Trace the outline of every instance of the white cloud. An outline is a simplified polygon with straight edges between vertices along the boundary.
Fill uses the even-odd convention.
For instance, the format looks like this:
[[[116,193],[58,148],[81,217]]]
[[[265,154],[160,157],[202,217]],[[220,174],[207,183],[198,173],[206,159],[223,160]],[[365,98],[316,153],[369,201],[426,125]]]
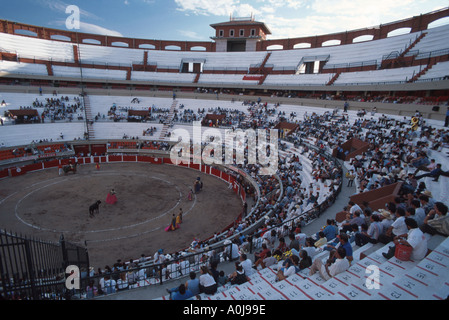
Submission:
[[[66,8],[71,4],[68,4],[60,0],[39,0],[38,2],[43,6],[48,7],[50,10],[59,12],[66,13]],[[92,13],[81,8],[79,8],[80,10],[80,15],[85,17],[94,19],[99,20],[104,20]]]
[[[110,36],[123,37],[123,36],[120,32],[102,27],[98,25],[88,23],[80,21],[80,28],[79,32],[89,33],[93,34],[104,35]]]
[[[231,15],[242,16],[249,16],[252,14],[257,14],[261,12],[252,5],[248,3],[242,3],[238,0],[174,0],[178,7],[177,10],[188,13],[192,13],[196,15],[215,16],[227,16]]]
[[[73,31],[102,35],[121,37],[123,37],[123,36],[120,32],[113,30],[94,24],[88,23],[81,21],[80,22],[80,29],[78,30],[70,30]],[[52,21],[47,24],[50,26],[54,26],[58,28],[66,25],[66,21],[64,20],[55,20],[57,21]]]
[[[195,40],[203,40],[203,37],[196,32],[192,31],[184,30],[177,30],[179,33],[180,34],[185,37],[188,38]]]
[[[434,10],[438,2],[442,4],[443,0],[434,0],[434,4],[429,7],[429,1],[423,0],[404,0],[400,1],[382,0],[338,0],[290,0],[258,0],[258,3],[262,6],[261,13],[257,20],[265,22],[272,32],[271,38],[275,39],[284,38],[292,38],[327,34],[377,26],[381,24],[411,17]],[[284,7],[290,7],[289,11]],[[443,4],[439,8],[445,7]]]

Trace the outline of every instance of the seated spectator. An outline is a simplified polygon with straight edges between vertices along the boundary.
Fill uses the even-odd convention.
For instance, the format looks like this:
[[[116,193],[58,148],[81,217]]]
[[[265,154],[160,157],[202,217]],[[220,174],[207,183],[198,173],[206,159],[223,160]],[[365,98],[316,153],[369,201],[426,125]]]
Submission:
[[[292,233],[289,234],[290,243],[288,247],[289,250],[294,249],[297,251],[301,250],[300,249],[300,245],[298,240],[296,239],[294,234]]]
[[[248,258],[246,254],[242,253],[240,256],[240,264],[245,272],[245,273],[247,276],[251,276],[254,271],[252,267],[252,261]]]
[[[319,248],[323,246],[327,243],[327,240],[325,236],[324,232],[320,231],[319,234],[319,238],[314,244],[315,247],[318,248]]]
[[[230,281],[231,285],[239,285],[244,283],[250,280],[248,276],[246,275],[245,271],[240,263],[236,262],[235,265],[236,271],[231,274],[228,277],[229,283]]]
[[[276,277],[276,281],[280,281],[284,280],[290,276],[300,271],[299,263],[301,259],[297,256],[293,255],[285,260],[285,263],[283,267],[279,269],[279,270]]]
[[[98,294],[98,290],[96,286],[95,285],[93,280],[90,280],[88,286],[86,288],[86,298],[89,299],[96,297]]]
[[[306,241],[305,247],[304,245],[302,248],[302,250],[304,250],[307,252],[308,256],[312,258],[313,259],[314,257],[318,252],[317,248],[315,248],[313,239],[309,238]],[[297,255],[299,256],[299,252]]]
[[[392,258],[395,254],[396,246],[400,244],[401,245],[412,247],[413,249],[410,259],[416,261],[422,260],[424,258],[428,251],[426,238],[423,233],[418,227],[417,223],[414,219],[410,218],[406,218],[405,221],[406,227],[407,225],[408,232],[395,237],[393,241],[395,246],[389,247],[388,253],[382,253],[383,256],[388,259]]]
[[[255,262],[255,267],[256,267],[262,263],[265,258],[267,254],[267,252],[271,252],[271,250],[267,247],[266,243],[262,243],[262,250],[258,252],[257,251],[254,255],[256,261]]]
[[[345,250],[345,255],[346,259],[350,262],[352,262],[353,258],[353,250],[351,245],[349,241],[348,235],[345,233],[341,232],[339,236],[337,236],[339,242],[336,246],[332,246],[332,250],[330,252],[329,256],[329,260],[334,261],[336,258],[336,253],[338,249],[338,248],[343,247]]]
[[[190,279],[186,281],[185,286],[185,288],[191,291],[193,295],[196,295],[200,293],[199,284],[199,279],[196,278],[196,274],[193,270],[189,273],[189,277]]]
[[[222,269],[219,273],[219,278],[218,276],[217,282],[218,286],[224,286],[229,280],[227,276],[225,274],[223,270]]]
[[[201,274],[199,278],[199,283],[200,293],[213,294],[215,294],[217,290],[217,284],[210,272],[208,268],[206,266],[202,266],[200,269]]]
[[[312,264],[312,259],[308,254],[306,250],[301,250],[299,253],[300,262],[299,263],[299,269],[302,270],[303,270],[310,267]]]
[[[279,237],[279,242],[278,247],[274,250],[276,251],[280,251],[282,253],[286,252],[288,249],[288,247],[286,243],[284,238],[282,236],[280,239]]]
[[[401,208],[397,208],[396,213],[396,219],[391,225],[384,233],[379,236],[379,242],[386,244],[393,240],[396,236],[403,234],[407,232],[407,228],[405,224],[405,214],[406,214],[405,210]]]
[[[448,207],[444,203],[440,202],[436,202],[433,209],[429,211],[424,220],[423,224],[420,228],[423,232],[428,234],[433,235],[437,234],[445,236],[449,236],[449,222]]]
[[[127,277],[127,273],[125,272],[121,272],[120,275],[119,279],[116,281],[117,285],[117,289],[120,291],[125,290],[129,288],[129,285]]]
[[[328,219],[327,218],[326,225],[322,230],[328,242],[329,241],[333,240],[336,237],[338,233],[338,229],[335,225],[335,224],[334,220],[330,219]],[[317,235],[318,237],[318,232]]]
[[[379,216],[376,214],[372,214],[370,218],[371,220],[370,226],[368,228],[366,232],[363,229],[363,227],[361,232],[355,235],[355,242],[357,246],[361,247],[366,244],[368,243],[372,243],[374,244],[378,242],[379,235],[381,234],[383,229],[380,220]]]
[[[265,257],[261,263],[260,264],[260,265],[262,269],[274,265],[278,262],[276,258],[272,255],[271,251],[268,251]]]
[[[186,289],[185,284],[181,284],[178,288],[178,290],[171,293],[170,296],[170,300],[185,300],[190,298],[194,296],[194,294],[188,289]]]
[[[311,276],[315,274],[318,271],[323,279],[328,280],[336,275],[345,271],[350,267],[349,260],[345,259],[346,255],[346,251],[343,247],[339,247],[335,254],[335,262],[327,261],[324,265],[321,259],[315,259],[311,267],[309,274]]]
[[[351,231],[352,229],[352,225],[355,224],[358,226],[361,226],[365,221],[365,219],[361,217],[361,210],[358,210],[354,212],[353,217],[352,219],[348,217],[349,219],[345,220],[347,221],[341,224],[342,230],[344,232]]]

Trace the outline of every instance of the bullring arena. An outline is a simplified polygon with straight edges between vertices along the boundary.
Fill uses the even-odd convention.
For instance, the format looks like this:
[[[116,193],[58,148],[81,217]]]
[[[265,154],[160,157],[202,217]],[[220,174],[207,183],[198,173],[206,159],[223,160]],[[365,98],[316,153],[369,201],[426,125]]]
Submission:
[[[191,271],[198,277],[215,268],[230,275],[237,269],[235,261],[247,258],[244,283],[227,282],[219,285],[215,272],[211,292],[203,288],[186,299],[193,300],[445,300],[449,295],[449,246],[447,224],[449,176],[449,78],[449,23],[434,28],[431,23],[449,17],[449,7],[376,27],[328,35],[290,39],[267,40],[263,35],[246,37],[246,48],[229,37],[222,37],[220,27],[242,22],[237,20],[215,25],[217,35],[214,42],[168,42],[84,34],[0,20],[0,226],[2,298],[12,299],[170,300],[174,295],[166,291],[185,283]],[[257,140],[246,136],[234,148],[245,153],[245,162],[222,163],[229,133],[258,131]],[[257,153],[259,161],[263,151],[275,158],[267,166],[275,172],[261,175],[263,164],[248,161],[256,152],[249,147],[249,142],[264,142],[259,133],[277,133]],[[191,156],[194,149],[207,150],[212,163]],[[271,264],[257,256],[265,245],[272,256]],[[173,231],[166,230],[182,209],[182,220]],[[191,139],[189,147],[179,146],[180,131]],[[256,32],[266,31],[265,24],[252,20],[243,23],[257,26]],[[411,32],[392,36],[388,33],[407,26]],[[341,41],[340,45],[323,46],[332,36]],[[99,200],[99,210],[91,216],[88,208]],[[360,42],[353,41],[364,33],[374,38]],[[106,203],[112,189],[118,202]],[[411,242],[403,247],[398,238],[399,234]],[[115,39],[127,44],[127,48],[116,48]],[[298,264],[287,275],[285,264]],[[178,160],[190,149],[186,164]],[[331,244],[341,250],[331,257]],[[295,44],[310,43],[310,48],[297,48]],[[169,45],[179,45],[179,50],[166,50]],[[192,193],[199,180],[204,187]],[[329,262],[332,273],[320,267]],[[201,44],[205,52],[190,49]],[[66,41],[53,39],[55,35],[67,37]],[[78,274],[72,284],[65,281]],[[377,271],[371,278],[366,272]],[[391,254],[389,247],[399,249]]]
[[[57,241],[62,233],[68,241],[82,244],[87,243],[91,265],[102,267],[116,262],[111,257],[128,261],[144,254],[149,256],[161,248],[173,252],[184,247],[195,239],[206,239],[220,232],[233,223],[242,211],[243,204],[227,183],[216,178],[185,168],[178,168],[171,165],[163,165],[139,163],[121,163],[117,164],[102,164],[98,171],[93,164],[79,166],[77,173],[59,176],[56,168],[25,175],[12,181],[8,179],[1,181],[2,198],[8,198],[1,203],[1,211],[12,215],[3,214],[1,223],[11,230]],[[163,230],[170,224],[173,214],[178,215],[181,208],[184,212],[182,227],[173,234]],[[188,194],[198,176],[206,187],[189,202]],[[88,207],[98,199],[102,201],[99,213],[93,218],[89,217]],[[119,201],[113,205],[106,203],[106,196],[110,189],[116,189]],[[210,226],[216,228],[211,231]]]

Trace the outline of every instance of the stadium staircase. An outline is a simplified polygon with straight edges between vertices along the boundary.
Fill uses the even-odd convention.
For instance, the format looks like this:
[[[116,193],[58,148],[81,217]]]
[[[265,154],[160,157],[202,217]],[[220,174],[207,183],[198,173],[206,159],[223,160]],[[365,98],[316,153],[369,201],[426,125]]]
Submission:
[[[436,64],[435,60],[431,60],[429,64],[418,73],[415,75],[409,80],[408,79],[408,83],[412,83],[416,81],[417,80],[429,70]]]
[[[333,85],[333,83],[337,80],[341,73],[341,71],[340,71],[336,73],[333,77],[326,85],[328,86]]]
[[[424,32],[419,35],[405,50],[392,59],[388,59],[388,58],[382,61],[381,65],[381,69],[398,68],[408,67],[412,65],[411,64],[413,57],[411,57],[407,58],[406,56],[424,37],[428,34]]]
[[[51,62],[46,62],[46,64],[47,72],[49,76],[53,76],[54,75],[52,66]]]
[[[161,141],[166,140],[167,137],[166,136],[169,130],[170,126],[175,114],[176,108],[178,101],[174,99],[170,109],[169,114],[167,118],[164,122],[164,125],[161,131],[159,138]]]
[[[95,133],[93,124],[94,122],[94,118],[92,114],[92,111],[89,97],[86,95],[85,94],[83,98],[84,102],[84,106],[86,119],[87,130],[88,136],[88,140],[95,139]]]

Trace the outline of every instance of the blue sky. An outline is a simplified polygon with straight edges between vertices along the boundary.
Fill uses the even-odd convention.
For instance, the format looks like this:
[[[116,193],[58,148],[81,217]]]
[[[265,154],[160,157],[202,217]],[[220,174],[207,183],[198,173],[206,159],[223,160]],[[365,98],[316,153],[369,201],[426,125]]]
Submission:
[[[265,22],[272,32],[268,39],[296,37],[318,35],[375,26],[380,24],[415,16],[449,6],[447,0],[404,0],[398,1],[384,0],[220,0],[55,0],[16,0],[2,2],[0,13],[1,19],[66,30],[67,6],[76,5],[80,10],[80,32],[121,36],[138,38],[195,41],[193,40],[208,41],[215,33],[209,24],[228,21],[231,14],[237,17],[245,17],[253,14],[256,20]],[[449,23],[447,18],[444,23]]]

